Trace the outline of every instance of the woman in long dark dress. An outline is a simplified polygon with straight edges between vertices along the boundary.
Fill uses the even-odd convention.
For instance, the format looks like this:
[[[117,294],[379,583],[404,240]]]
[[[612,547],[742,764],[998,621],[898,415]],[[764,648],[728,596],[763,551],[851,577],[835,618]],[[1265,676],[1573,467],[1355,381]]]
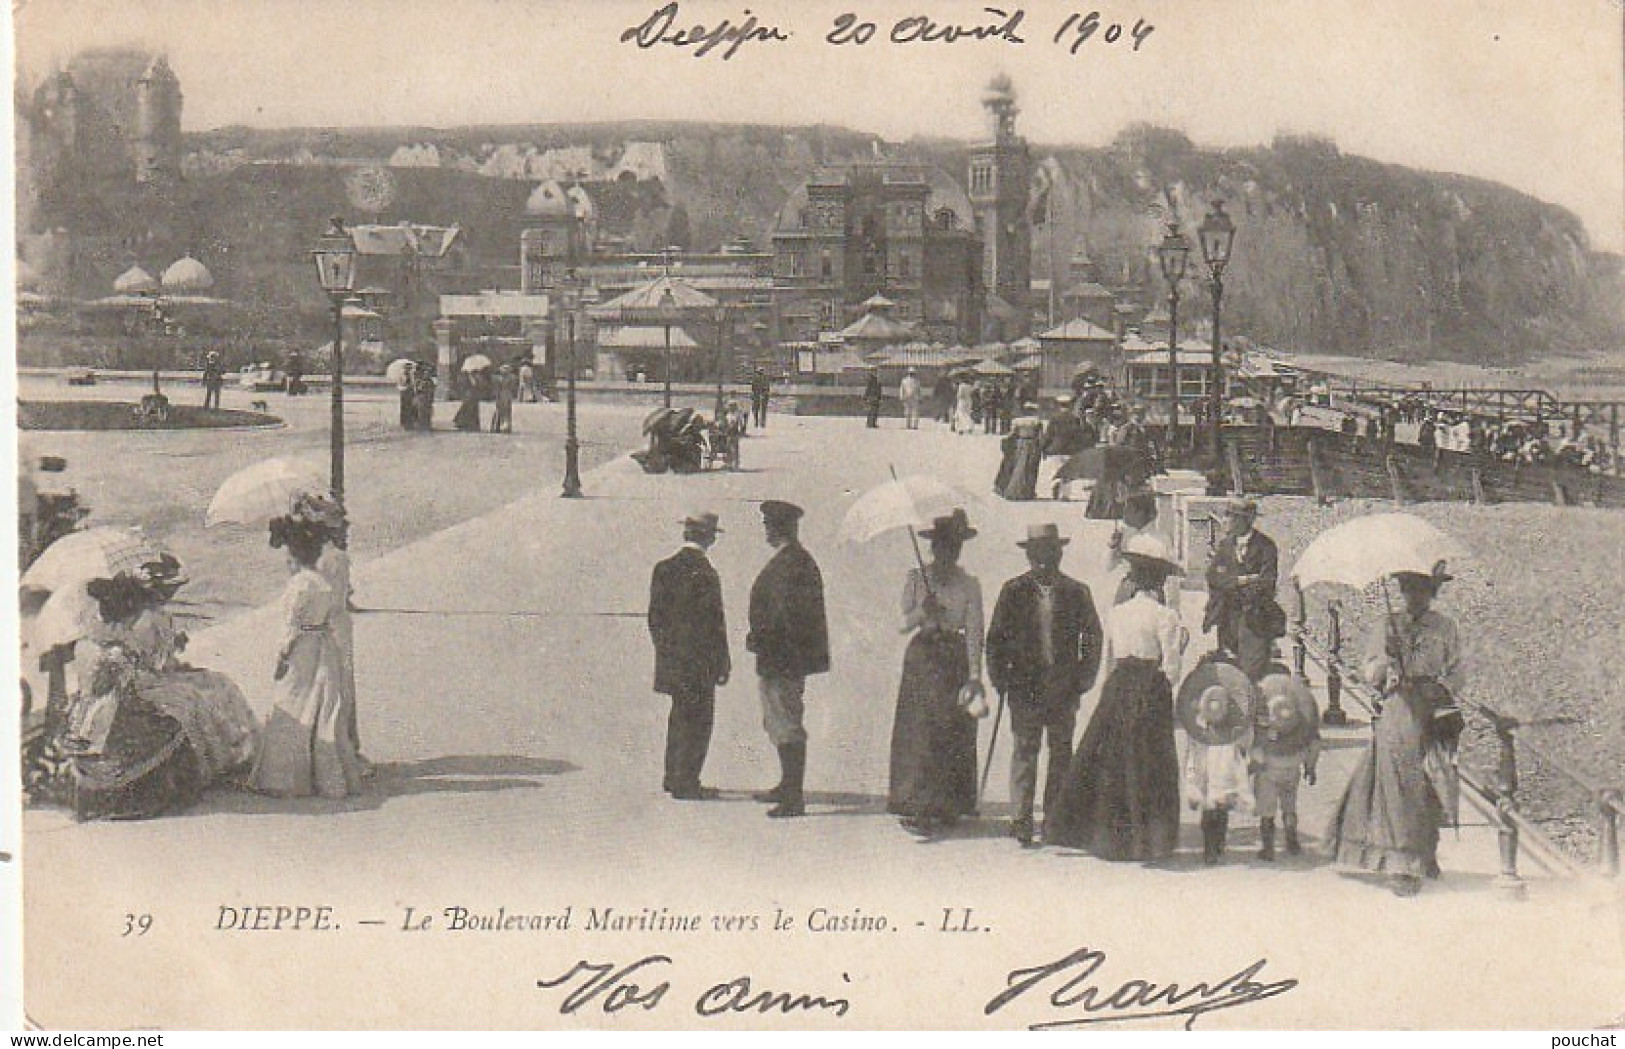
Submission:
[[[1400,573],[1395,576],[1406,606],[1373,631],[1361,669],[1362,676],[1385,696],[1369,745],[1350,780],[1327,835],[1328,848],[1339,866],[1390,876],[1393,892],[1406,897],[1420,891],[1422,877],[1438,877],[1437,849],[1440,827],[1455,790],[1453,752],[1461,717],[1453,699],[1462,686],[1461,650],[1455,622],[1430,608],[1441,584],[1451,577],[1441,574]]]
[[[1174,737],[1173,683],[1178,681],[1187,634],[1176,611],[1162,603],[1158,596],[1168,576],[1178,570],[1163,543],[1152,535],[1140,534],[1126,540],[1122,551],[1135,594],[1113,608],[1106,624],[1106,665],[1110,668],[1098,705],[1076,751],[1046,831],[1046,843],[1082,848],[1106,860],[1156,860],[1170,855],[1176,848],[1180,815],[1179,766]]]
[[[464,392],[460,406],[453,418],[454,428],[464,432],[480,432],[482,428],[480,417],[480,404],[485,377],[484,372],[476,372],[465,375],[463,388]]]
[[[898,695],[892,740],[888,811],[902,817],[905,828],[927,836],[960,817],[973,814],[976,807],[977,717],[987,714],[981,675],[984,628],[980,582],[957,564],[964,542],[977,535],[962,510],[935,520],[931,528],[920,533],[931,541],[932,560],[925,570],[910,569],[902,597],[903,630],[916,632],[907,647]]]

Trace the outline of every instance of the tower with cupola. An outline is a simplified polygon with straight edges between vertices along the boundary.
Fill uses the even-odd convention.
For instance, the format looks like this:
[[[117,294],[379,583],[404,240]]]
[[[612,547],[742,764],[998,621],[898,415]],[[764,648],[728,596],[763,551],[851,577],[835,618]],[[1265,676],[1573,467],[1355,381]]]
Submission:
[[[1033,165],[1028,145],[1016,132],[1017,98],[1010,77],[1001,73],[990,82],[981,99],[991,126],[991,140],[975,147],[969,157],[968,189],[982,243],[984,284],[1020,317],[1025,317],[1030,290],[1032,233],[1028,210]]]

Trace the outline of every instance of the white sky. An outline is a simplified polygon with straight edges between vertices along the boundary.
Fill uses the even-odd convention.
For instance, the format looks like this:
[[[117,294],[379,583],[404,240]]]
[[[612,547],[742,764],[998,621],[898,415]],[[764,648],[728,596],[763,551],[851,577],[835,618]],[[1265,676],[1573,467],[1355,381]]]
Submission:
[[[1625,249],[1625,8],[1618,0],[1105,0],[1074,4],[1037,0],[1025,4],[1024,46],[972,41],[901,46],[883,42],[895,19],[925,9],[939,20],[981,20],[982,1],[898,3],[888,0],[683,0],[679,26],[742,19],[747,8],[793,34],[789,44],[750,44],[729,62],[667,47],[646,52],[618,42],[620,31],[659,7],[655,0],[22,0],[15,24],[20,67],[34,75],[83,46],[132,43],[167,51],[185,92],[185,126],[192,130],[236,123],[276,126],[545,122],[646,117],[773,123],[830,123],[902,139],[915,134],[971,138],[981,133],[980,87],[998,69],[1012,74],[1022,101],[1022,129],[1035,144],[1102,144],[1129,122],[1145,120],[1180,128],[1202,145],[1264,144],[1278,131],[1324,133],[1349,154],[1496,179],[1577,212],[1599,248]],[[1104,23],[1144,19],[1156,27],[1138,54],[1095,37],[1072,57],[1050,40],[1068,13],[1100,10]],[[823,41],[835,15],[856,10],[880,25],[874,41],[863,47],[832,47]]]

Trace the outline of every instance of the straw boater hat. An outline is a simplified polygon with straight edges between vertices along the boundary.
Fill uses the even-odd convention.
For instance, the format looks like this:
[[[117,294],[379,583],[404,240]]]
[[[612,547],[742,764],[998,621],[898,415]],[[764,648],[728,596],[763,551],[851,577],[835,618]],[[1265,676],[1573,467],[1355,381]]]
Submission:
[[[951,514],[935,517],[931,528],[919,530],[920,537],[933,538],[940,534],[955,536],[963,541],[973,538],[979,533],[970,523],[966,511],[962,508],[955,508]]]
[[[1229,663],[1217,660],[1210,660],[1197,665],[1181,684],[1176,701],[1176,714],[1179,722],[1193,741],[1211,745],[1234,744],[1244,736],[1253,723],[1258,702],[1258,690],[1240,669]],[[1205,699],[1216,691],[1228,702],[1230,711],[1224,720],[1217,724],[1208,724],[1198,719],[1199,710]]]
[[[1307,684],[1287,673],[1271,673],[1260,680],[1258,687],[1260,697],[1257,715],[1261,742],[1278,750],[1287,751],[1301,750],[1307,747],[1315,736],[1319,718],[1319,710],[1313,693]],[[1294,726],[1286,732],[1278,732],[1271,727],[1269,720],[1269,707],[1280,698],[1287,698],[1297,706],[1298,717]]]
[[[703,530],[718,535],[724,531],[719,526],[719,515],[713,512],[707,511],[689,514],[682,523],[686,529],[691,528]]]
[[[1250,498],[1236,496],[1228,499],[1220,506],[1220,513],[1226,517],[1246,517],[1250,519],[1256,519],[1259,514],[1259,507],[1257,502]]]
[[[1018,547],[1026,548],[1037,543],[1053,543],[1060,546],[1064,546],[1071,542],[1069,538],[1061,535],[1058,525],[1054,523],[1028,524],[1025,539],[1017,542]]]

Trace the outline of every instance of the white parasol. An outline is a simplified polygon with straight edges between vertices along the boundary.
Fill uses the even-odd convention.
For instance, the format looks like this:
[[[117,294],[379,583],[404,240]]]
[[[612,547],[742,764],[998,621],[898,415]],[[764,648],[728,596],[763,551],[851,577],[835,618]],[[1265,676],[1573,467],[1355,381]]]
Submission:
[[[974,502],[966,493],[928,475],[915,475],[899,478],[894,473],[893,479],[861,495],[844,516],[837,534],[842,541],[851,544],[863,544],[899,528],[913,531],[930,525],[936,517],[949,515],[954,509],[965,509]]]
[[[1315,539],[1298,558],[1290,574],[1302,587],[1331,583],[1363,589],[1401,571],[1431,576],[1442,563],[1457,561],[1471,555],[1463,545],[1422,518],[1406,513],[1387,513],[1361,517],[1333,527]]]
[[[461,365],[461,371],[466,374],[489,369],[492,365],[492,361],[484,354],[475,353],[464,359]]]
[[[327,475],[319,466],[305,461],[282,459],[270,459],[235,473],[222,484],[207,509],[205,523],[207,527],[230,523],[254,526],[289,512],[294,499],[301,495],[326,493],[330,489]]]
[[[89,635],[100,621],[99,603],[91,597],[82,581],[68,585],[54,592],[41,609],[33,624],[32,633],[32,644],[37,651],[44,653],[57,646],[71,644]]]
[[[391,362],[386,368],[384,374],[391,382],[400,383],[408,370],[414,363],[410,358],[400,358]]]
[[[110,578],[122,572],[136,573],[143,565],[160,560],[165,551],[138,529],[103,526],[69,534],[53,542],[25,572],[19,585],[53,592],[97,578]]]

